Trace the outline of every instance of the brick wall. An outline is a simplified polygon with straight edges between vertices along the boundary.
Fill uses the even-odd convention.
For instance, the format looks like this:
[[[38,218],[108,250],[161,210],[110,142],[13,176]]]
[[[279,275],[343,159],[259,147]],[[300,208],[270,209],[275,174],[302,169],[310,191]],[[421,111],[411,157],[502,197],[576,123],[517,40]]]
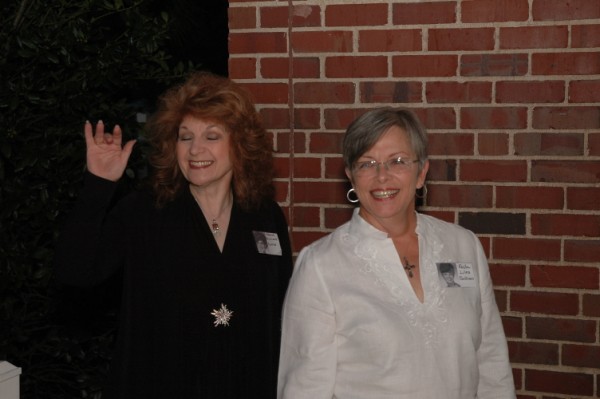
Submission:
[[[267,1],[230,0],[230,76],[248,86],[275,141],[278,199],[288,211],[295,251],[348,220],[351,209],[344,196],[348,187],[339,153],[342,135],[349,122],[365,110],[384,104],[414,108],[429,130],[431,160],[427,198],[420,210],[465,226],[478,234],[487,252],[507,335],[519,398],[589,398],[600,396],[600,0],[549,0],[343,1],[339,0]]]

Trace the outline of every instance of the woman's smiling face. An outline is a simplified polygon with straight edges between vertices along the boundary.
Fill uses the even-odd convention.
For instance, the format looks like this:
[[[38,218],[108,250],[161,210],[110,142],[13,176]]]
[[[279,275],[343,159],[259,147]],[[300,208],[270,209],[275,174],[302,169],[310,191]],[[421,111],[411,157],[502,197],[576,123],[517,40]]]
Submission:
[[[187,115],[182,121],[179,128],[176,150],[177,159],[179,167],[186,180],[196,187],[206,187],[215,184],[230,184],[232,177],[232,161],[230,157],[230,133],[222,126],[216,123],[195,118]]]
[[[356,164],[372,161],[381,163],[376,167],[372,169],[366,174],[358,172],[354,166],[352,170],[346,169],[346,173],[352,184],[360,202],[360,214],[368,222],[381,230],[385,231],[383,226],[395,220],[402,221],[407,219],[415,210],[415,191],[423,186],[428,168],[428,160],[419,171],[419,162],[412,162],[400,168],[388,168],[382,163],[398,157],[412,161],[416,160],[416,156],[411,146],[408,134],[401,128],[397,126],[392,126],[385,131],[373,146],[358,158]]]

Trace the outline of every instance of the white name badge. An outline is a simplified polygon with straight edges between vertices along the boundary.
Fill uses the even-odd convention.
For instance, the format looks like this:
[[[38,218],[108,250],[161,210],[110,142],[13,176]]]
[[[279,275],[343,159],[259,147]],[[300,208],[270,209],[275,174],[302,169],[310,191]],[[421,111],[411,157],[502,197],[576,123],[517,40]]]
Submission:
[[[473,266],[471,263],[457,262],[439,262],[441,263],[436,263],[438,270],[442,286],[449,288],[476,287],[477,283]]]
[[[282,251],[279,239],[277,233],[258,231],[253,231],[253,233],[257,249],[259,253],[270,255],[275,255],[282,256]]]

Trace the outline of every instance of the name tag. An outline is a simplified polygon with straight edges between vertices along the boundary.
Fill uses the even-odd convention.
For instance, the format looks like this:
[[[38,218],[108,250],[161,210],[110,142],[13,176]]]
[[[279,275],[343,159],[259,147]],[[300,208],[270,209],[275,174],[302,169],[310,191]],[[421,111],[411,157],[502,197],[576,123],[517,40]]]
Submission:
[[[446,287],[450,288],[473,287],[477,287],[476,277],[472,263],[456,262],[439,262],[441,263],[436,263],[440,278],[441,284]]]
[[[277,233],[258,231],[253,231],[256,247],[258,252],[264,254],[282,256],[282,251],[279,239]]]

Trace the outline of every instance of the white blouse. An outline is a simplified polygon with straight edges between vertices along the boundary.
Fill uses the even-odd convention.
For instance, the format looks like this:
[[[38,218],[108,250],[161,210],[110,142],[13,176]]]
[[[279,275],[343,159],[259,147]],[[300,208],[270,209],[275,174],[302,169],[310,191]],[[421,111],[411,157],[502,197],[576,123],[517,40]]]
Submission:
[[[351,220],[329,235],[304,248],[298,257],[285,301],[279,375],[278,397],[289,399],[407,398],[414,399],[516,398],[505,337],[494,295],[485,254],[477,237],[465,228],[417,213],[417,231],[419,244],[419,270],[424,292],[424,303],[418,300],[403,269],[392,240],[364,220],[356,209]],[[438,263],[452,263],[455,269],[455,284],[445,283],[438,269]]]

